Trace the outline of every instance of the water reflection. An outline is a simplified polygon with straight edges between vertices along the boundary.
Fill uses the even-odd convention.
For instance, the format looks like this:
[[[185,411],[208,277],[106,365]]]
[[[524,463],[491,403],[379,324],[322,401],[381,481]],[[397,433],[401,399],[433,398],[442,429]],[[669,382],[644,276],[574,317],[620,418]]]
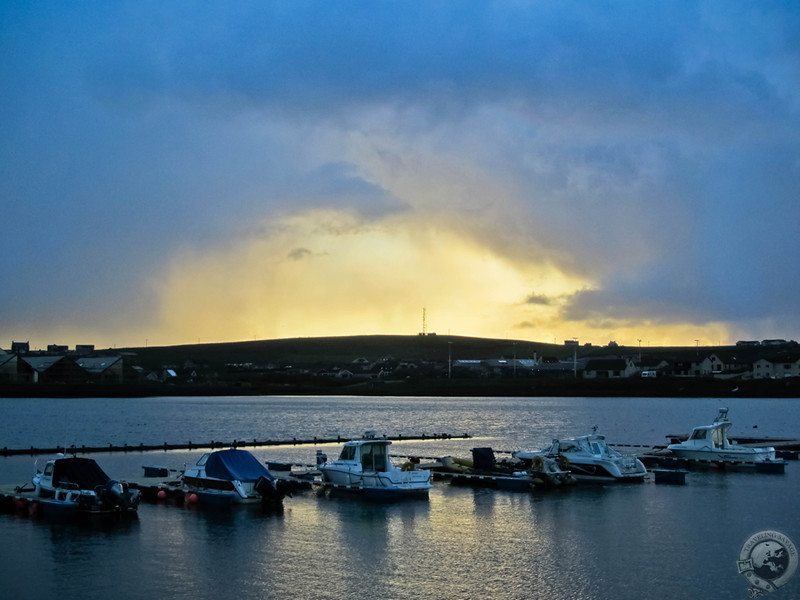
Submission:
[[[800,508],[800,465],[790,463],[784,476],[743,473],[688,473],[686,486],[640,485],[583,486],[551,492],[522,493],[464,488],[437,481],[427,501],[377,505],[341,498],[320,498],[307,491],[286,499],[283,515],[265,515],[255,506],[215,512],[167,504],[141,504],[137,521],[106,530],[63,527],[12,515],[0,515],[3,559],[0,563],[0,597],[40,598],[62,596],[130,598],[282,598],[313,599],[372,598],[417,599],[422,598],[638,599],[644,597],[746,598],[746,581],[736,572],[736,558],[745,538],[766,527],[781,530],[798,542],[800,527],[795,516]],[[664,441],[666,435],[708,421],[719,403],[712,399],[365,399],[331,398],[159,399],[118,402],[46,401],[26,405],[0,400],[0,409],[11,409],[3,433],[10,446],[66,441],[61,430],[67,414],[78,443],[103,443],[107,436],[128,443],[198,439],[199,431],[216,439],[318,435],[384,428],[386,432],[465,431],[482,439],[393,443],[392,452],[432,456],[470,456],[471,447],[490,446],[500,450],[548,444],[552,437],[581,434],[596,423],[609,438],[628,443]],[[800,433],[800,404],[793,400],[734,400],[730,402],[735,425],[744,431],[751,422],[773,436]],[[141,477],[143,464],[163,464],[174,468],[196,460],[198,453],[131,453],[98,456],[102,468],[118,478]],[[32,457],[0,459],[0,476],[8,487],[31,480]],[[258,458],[313,463],[314,446],[256,449]],[[764,414],[781,415],[767,432]],[[798,579],[785,591],[796,594]]]

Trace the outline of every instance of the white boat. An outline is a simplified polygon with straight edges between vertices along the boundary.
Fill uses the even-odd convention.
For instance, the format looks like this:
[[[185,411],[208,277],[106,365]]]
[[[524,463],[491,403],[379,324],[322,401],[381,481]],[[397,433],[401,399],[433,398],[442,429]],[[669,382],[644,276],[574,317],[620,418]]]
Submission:
[[[184,490],[190,502],[197,502],[202,505],[223,505],[260,503],[265,506],[281,507],[283,495],[276,479],[261,462],[247,450],[227,449],[203,454],[195,465],[185,469],[181,478]]]
[[[369,437],[362,439],[349,441],[345,443],[338,459],[330,463],[326,462],[318,466],[321,476],[321,483],[324,487],[347,490],[361,493],[367,498],[379,500],[391,500],[406,497],[427,497],[432,484],[430,471],[417,469],[415,464],[408,462],[400,468],[392,463],[389,454],[390,441]]]
[[[587,481],[612,482],[641,482],[648,473],[644,465],[636,456],[623,454],[608,445],[604,436],[596,433],[565,440],[554,440],[550,448],[543,452],[514,452],[513,456],[525,460],[532,460],[537,456],[561,459],[560,465],[562,469],[568,469],[576,479]]]
[[[136,514],[140,500],[140,490],[130,488],[126,482],[111,479],[92,458],[66,457],[60,453],[54,458],[46,460],[42,469],[36,464],[36,472],[32,478],[34,487],[33,496],[30,500],[35,510],[45,516],[67,516],[121,514]]]
[[[720,408],[717,417],[711,425],[699,426],[694,428],[691,435],[684,442],[669,444],[667,448],[670,453],[680,458],[686,459],[736,464],[740,463],[751,464],[776,461],[775,447],[751,447],[741,446],[728,440],[727,433],[733,424],[727,418],[728,408]]]

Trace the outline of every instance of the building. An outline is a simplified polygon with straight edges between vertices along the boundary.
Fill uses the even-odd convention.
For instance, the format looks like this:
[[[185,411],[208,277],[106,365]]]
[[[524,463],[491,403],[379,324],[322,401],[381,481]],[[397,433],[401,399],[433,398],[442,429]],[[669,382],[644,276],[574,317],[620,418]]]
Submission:
[[[640,371],[630,357],[623,358],[604,358],[590,359],[586,364],[583,374],[584,379],[602,379],[627,378]]]
[[[16,354],[8,353],[0,350],[0,383],[5,383],[16,382],[18,379],[18,358]]]
[[[76,363],[86,374],[86,379],[93,382],[112,383],[122,383],[125,379],[124,363],[121,356],[109,356],[104,357],[83,357],[76,359]]]
[[[761,358],[753,363],[752,375],[753,379],[783,379],[793,377],[800,377],[800,356],[796,355],[767,358]]]
[[[19,358],[19,371],[20,381],[32,383],[73,383],[86,381],[85,371],[75,363],[72,359],[65,356],[56,356],[38,355],[36,356],[24,356]]]

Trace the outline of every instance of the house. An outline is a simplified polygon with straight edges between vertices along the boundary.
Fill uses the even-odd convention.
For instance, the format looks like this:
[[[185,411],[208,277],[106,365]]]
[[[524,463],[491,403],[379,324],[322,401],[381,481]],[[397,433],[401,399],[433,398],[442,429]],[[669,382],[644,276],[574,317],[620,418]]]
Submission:
[[[624,358],[602,358],[590,359],[586,364],[583,374],[584,379],[598,379],[627,378],[638,372],[638,369],[631,358],[626,357]]]
[[[561,360],[551,357],[545,357],[536,365],[534,374],[539,377],[544,377],[560,379],[572,379],[576,377],[578,373],[584,371],[588,363],[586,359],[582,358],[577,358],[566,360]]]
[[[19,358],[18,371],[21,380],[33,383],[76,383],[86,381],[86,372],[70,358],[65,356],[24,356]]]
[[[30,345],[28,341],[24,342],[18,342],[12,341],[11,348],[11,353],[21,354],[25,354],[30,352]]]
[[[736,346],[739,347],[758,347],[762,344],[758,341],[748,340],[741,340],[736,342]]]
[[[705,377],[720,373],[724,370],[725,364],[721,358],[715,354],[701,357],[698,355],[694,358],[690,359],[678,360],[673,363],[672,374],[678,377]]]
[[[8,353],[0,350],[0,382],[15,382],[18,378],[18,358],[16,354]]]
[[[121,383],[125,380],[124,369],[124,363],[121,356],[113,356],[109,357],[84,357],[76,359],[76,364],[84,370],[87,374],[87,380],[98,382],[111,383]]]
[[[796,355],[785,355],[769,358],[761,358],[753,363],[752,377],[755,379],[783,379],[793,377],[800,377],[800,356]]]

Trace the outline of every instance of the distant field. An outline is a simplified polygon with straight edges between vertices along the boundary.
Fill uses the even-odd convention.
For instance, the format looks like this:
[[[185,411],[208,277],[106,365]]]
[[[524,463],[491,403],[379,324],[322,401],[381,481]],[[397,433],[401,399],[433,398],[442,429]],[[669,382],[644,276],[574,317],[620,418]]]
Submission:
[[[371,361],[390,356],[398,360],[419,360],[438,361],[475,359],[552,357],[560,360],[572,358],[575,352],[575,346],[518,340],[464,337],[444,335],[408,336],[394,335],[303,338],[171,346],[127,348],[113,351],[135,353],[141,366],[156,368],[165,364],[181,363],[187,360],[218,367],[230,363],[272,363],[298,367],[328,364],[332,362],[349,363],[361,356]],[[651,356],[693,355],[699,351],[709,353],[717,348],[633,347],[577,346],[578,356],[602,356],[610,354],[637,357],[639,353]]]

